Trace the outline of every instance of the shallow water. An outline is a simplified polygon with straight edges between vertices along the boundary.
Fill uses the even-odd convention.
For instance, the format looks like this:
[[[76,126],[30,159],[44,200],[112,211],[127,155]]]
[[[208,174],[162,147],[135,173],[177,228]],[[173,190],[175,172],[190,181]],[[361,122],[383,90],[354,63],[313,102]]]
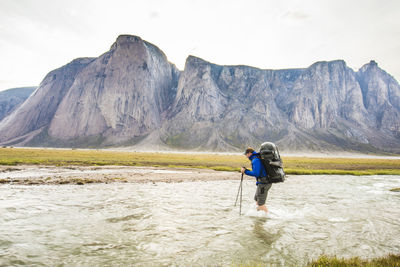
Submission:
[[[273,185],[268,196],[269,215],[265,218],[262,212],[256,212],[252,201],[256,183],[246,180],[243,185],[243,215],[239,216],[239,207],[233,207],[240,180],[202,182],[129,184],[51,185],[27,186],[9,184],[0,186],[0,265],[60,266],[202,266],[229,265],[243,263],[264,263],[275,266],[301,266],[323,254],[345,257],[358,256],[366,258],[400,252],[400,193],[388,191],[394,187],[400,187],[400,176],[292,176],[284,183]]]
[[[66,176],[71,175],[81,175],[85,174],[89,175],[106,174],[130,173],[141,174],[147,174],[151,173],[162,174],[178,174],[191,173],[192,171],[175,170],[171,169],[167,170],[163,169],[143,168],[137,167],[133,168],[115,167],[105,167],[98,169],[95,168],[91,169],[82,169],[60,168],[54,169],[47,167],[38,168],[34,166],[35,167],[27,167],[23,169],[18,169],[11,171],[0,172],[0,179],[7,179],[30,178],[47,177],[57,175],[62,175]]]

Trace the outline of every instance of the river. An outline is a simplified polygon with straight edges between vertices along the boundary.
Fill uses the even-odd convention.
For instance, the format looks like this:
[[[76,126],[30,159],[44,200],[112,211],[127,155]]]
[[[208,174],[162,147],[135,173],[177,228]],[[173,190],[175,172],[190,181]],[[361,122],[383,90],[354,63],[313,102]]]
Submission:
[[[242,216],[239,216],[239,207],[233,207],[240,180],[169,183],[126,183],[71,185],[39,185],[33,186],[8,184],[0,185],[0,266],[147,266],[230,266],[238,264],[263,264],[275,266],[302,266],[323,254],[344,257],[357,256],[367,258],[400,253],[400,193],[388,191],[400,185],[400,176],[336,176],[315,175],[311,176],[291,176],[283,183],[272,185],[267,201],[270,211],[268,215],[256,211],[253,199],[256,184],[248,179],[243,182]]]

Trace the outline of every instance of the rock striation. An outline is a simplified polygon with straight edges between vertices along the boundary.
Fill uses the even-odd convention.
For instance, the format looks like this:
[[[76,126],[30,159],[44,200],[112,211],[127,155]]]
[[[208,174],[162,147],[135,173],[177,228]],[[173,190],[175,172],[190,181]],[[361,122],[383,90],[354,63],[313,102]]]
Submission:
[[[377,63],[373,61],[365,65],[357,72],[347,66],[343,60],[317,62],[307,68],[279,70],[264,70],[247,66],[221,66],[193,56],[187,58],[184,70],[180,72],[167,58],[160,49],[136,36],[120,35],[107,53],[95,58],[78,59],[48,74],[38,89],[21,106],[0,122],[0,144],[8,144],[75,147],[133,146],[142,149],[150,148],[226,151],[235,151],[249,145],[256,146],[267,140],[275,142],[284,150],[297,151],[338,151],[349,150],[367,152],[389,152],[400,153],[400,86],[394,78],[378,67]]]
[[[400,90],[399,84],[389,75],[378,67],[374,61],[362,67],[359,72],[355,72],[342,60],[327,62],[318,62],[305,69],[271,70],[262,70],[246,66],[219,66],[191,56],[187,59],[185,69],[179,79],[177,96],[168,123],[164,124],[164,140],[167,144],[184,148],[213,150],[218,149],[223,150],[241,147],[245,144],[259,144],[266,140],[274,141],[284,150],[354,150],[368,152],[383,150],[399,153],[399,111],[398,102]]]

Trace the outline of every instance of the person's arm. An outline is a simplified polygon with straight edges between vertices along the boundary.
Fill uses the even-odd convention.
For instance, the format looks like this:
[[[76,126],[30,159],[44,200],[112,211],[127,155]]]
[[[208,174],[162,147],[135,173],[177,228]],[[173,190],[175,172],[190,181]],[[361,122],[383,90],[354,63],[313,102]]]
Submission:
[[[258,160],[254,160],[254,162],[252,162],[252,169],[251,171],[246,169],[245,172],[246,175],[257,177],[260,177],[261,167],[261,162]]]

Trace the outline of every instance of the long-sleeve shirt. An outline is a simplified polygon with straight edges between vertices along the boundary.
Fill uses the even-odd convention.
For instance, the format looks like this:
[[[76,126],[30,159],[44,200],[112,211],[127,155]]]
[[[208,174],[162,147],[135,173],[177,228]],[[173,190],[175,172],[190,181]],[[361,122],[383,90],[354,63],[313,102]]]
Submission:
[[[255,178],[266,177],[267,177],[267,174],[265,169],[260,159],[256,156],[257,154],[256,152],[252,152],[254,153],[250,156],[249,160],[251,160],[252,166],[252,170],[245,170],[245,174],[250,176],[254,176]],[[257,186],[260,182],[257,181]]]

